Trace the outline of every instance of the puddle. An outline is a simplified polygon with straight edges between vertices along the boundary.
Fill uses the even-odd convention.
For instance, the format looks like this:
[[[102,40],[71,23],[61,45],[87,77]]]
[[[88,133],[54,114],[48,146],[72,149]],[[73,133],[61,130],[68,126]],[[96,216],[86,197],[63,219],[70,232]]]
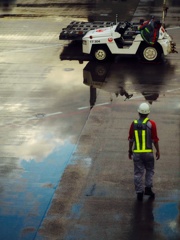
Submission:
[[[22,160],[20,164],[21,172],[17,175],[16,180],[8,181],[4,178],[3,191],[1,194],[0,223],[1,225],[1,239],[34,239],[37,229],[44,217],[44,215],[48,209],[52,198],[56,188],[59,182],[63,172],[68,162],[70,154],[74,150],[74,145],[67,140],[64,145],[58,147],[41,162],[38,162],[34,160],[28,161]]]
[[[176,197],[175,194],[171,194],[170,200],[168,202],[168,197],[166,198],[166,202],[157,202],[155,206],[153,216],[154,214],[154,221],[159,225],[156,225],[155,230],[156,231],[159,233],[160,233],[165,236],[166,239],[180,239],[179,219],[180,215],[179,206],[179,194],[176,193]]]

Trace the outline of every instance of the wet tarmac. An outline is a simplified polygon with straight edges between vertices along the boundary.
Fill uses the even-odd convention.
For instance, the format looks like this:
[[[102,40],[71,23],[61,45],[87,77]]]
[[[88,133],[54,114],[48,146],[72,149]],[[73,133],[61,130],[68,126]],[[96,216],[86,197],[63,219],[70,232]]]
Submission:
[[[69,45],[66,41],[58,41],[59,31],[73,19],[69,17],[55,16],[31,18],[29,14],[28,18],[1,17],[0,52],[0,84],[1,112],[0,123],[1,127],[0,150],[1,154],[0,183],[0,239],[5,240],[28,239],[65,239],[69,240],[92,239],[164,240],[176,240],[180,239],[179,189],[180,171],[179,173],[180,139],[179,125],[180,111],[179,96],[180,92],[179,75],[180,61],[179,54],[173,54],[165,58],[163,62],[156,64],[150,64],[139,62],[134,58],[117,56],[112,63],[93,63],[90,58],[83,58],[80,49],[79,41]],[[129,125],[136,116],[136,109],[140,102],[147,100],[151,105],[152,111],[150,116],[157,122],[160,140],[161,158],[156,164],[156,173],[154,179],[155,201],[151,201],[146,197],[141,205],[136,201],[133,183],[133,173],[132,162],[127,159],[128,144],[127,140]],[[178,12],[178,1],[172,1],[167,18],[168,30],[173,36],[179,52],[180,48],[179,42],[180,34]],[[135,20],[151,14],[151,10],[160,15],[160,0],[153,5],[153,1],[142,1],[137,9],[133,10]],[[142,13],[145,4],[149,4],[146,11]],[[13,9],[16,14],[21,10]],[[175,8],[177,15],[173,15]],[[134,94],[128,99],[129,94]]]
[[[47,19],[32,20],[22,19],[4,19],[1,23],[1,62],[0,67],[1,71],[1,87],[0,91],[1,103],[1,151],[1,196],[0,225],[1,239],[27,239],[34,239],[34,234],[43,219],[62,174],[76,146],[80,132],[81,132],[89,114],[89,109],[81,110],[80,108],[89,103],[87,96],[89,92],[87,88],[82,83],[82,67],[78,62],[73,64],[66,62],[60,64],[59,57],[59,51],[61,51],[63,45],[58,41],[59,21]]]

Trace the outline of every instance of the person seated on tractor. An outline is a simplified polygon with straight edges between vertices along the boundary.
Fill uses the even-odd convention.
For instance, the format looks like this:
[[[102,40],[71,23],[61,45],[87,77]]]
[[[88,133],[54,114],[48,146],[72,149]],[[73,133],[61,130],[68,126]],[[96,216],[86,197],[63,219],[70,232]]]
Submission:
[[[139,28],[141,35],[144,41],[145,41],[150,45],[154,45],[157,41],[159,37],[159,30],[161,26],[161,24],[159,20],[155,20],[153,16],[153,18],[151,20],[147,21],[144,22]]]
[[[124,42],[124,37],[123,39],[124,34],[126,31],[131,25],[127,20],[126,23],[125,21],[123,25],[121,22],[117,25],[117,26],[115,30],[116,33],[117,31],[120,35],[120,38],[116,38],[115,41],[117,45],[119,48],[123,48]]]

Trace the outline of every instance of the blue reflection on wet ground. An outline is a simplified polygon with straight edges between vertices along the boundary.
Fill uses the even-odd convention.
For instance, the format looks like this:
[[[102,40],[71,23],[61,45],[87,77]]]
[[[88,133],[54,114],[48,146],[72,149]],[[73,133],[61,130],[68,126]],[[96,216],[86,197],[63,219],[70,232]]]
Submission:
[[[155,222],[158,223],[157,228],[157,232],[161,232],[166,238],[167,239],[180,239],[180,231],[179,220],[180,216],[179,209],[179,194],[176,195],[177,199],[174,199],[174,201],[168,202],[167,198],[166,197],[166,201],[164,201],[156,203],[156,206],[154,210],[154,214]],[[174,194],[172,193],[171,197],[174,198],[172,195]]]
[[[49,207],[54,193],[64,170],[67,165],[75,146],[68,141],[66,141],[63,146],[59,147],[41,162],[37,162],[34,160],[28,161],[22,160],[20,164],[23,169],[22,173],[18,176],[16,176],[17,179],[12,178],[12,180],[8,179],[1,194],[1,198],[0,219],[0,226],[1,240],[14,240],[21,239],[26,240],[35,238],[37,230],[43,219]]]

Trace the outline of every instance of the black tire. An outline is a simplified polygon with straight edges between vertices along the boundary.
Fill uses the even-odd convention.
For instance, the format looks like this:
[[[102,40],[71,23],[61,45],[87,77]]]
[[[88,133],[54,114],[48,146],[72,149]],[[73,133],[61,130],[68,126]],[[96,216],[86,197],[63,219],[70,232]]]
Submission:
[[[155,62],[159,61],[162,57],[162,51],[161,47],[157,45],[153,46],[147,44],[143,44],[140,48],[140,52],[139,53],[141,60],[149,62]]]
[[[93,46],[92,53],[94,59],[100,61],[107,61],[110,57],[110,53],[109,49],[105,46],[101,45],[96,45],[98,46]]]
[[[99,82],[104,82],[107,74],[108,68],[105,68],[108,66],[104,65],[103,64],[103,63],[98,64],[97,62],[93,72],[93,78]]]
[[[104,65],[97,65],[95,68],[95,72],[98,77],[100,77],[100,78],[105,76],[107,72],[107,70]]]

